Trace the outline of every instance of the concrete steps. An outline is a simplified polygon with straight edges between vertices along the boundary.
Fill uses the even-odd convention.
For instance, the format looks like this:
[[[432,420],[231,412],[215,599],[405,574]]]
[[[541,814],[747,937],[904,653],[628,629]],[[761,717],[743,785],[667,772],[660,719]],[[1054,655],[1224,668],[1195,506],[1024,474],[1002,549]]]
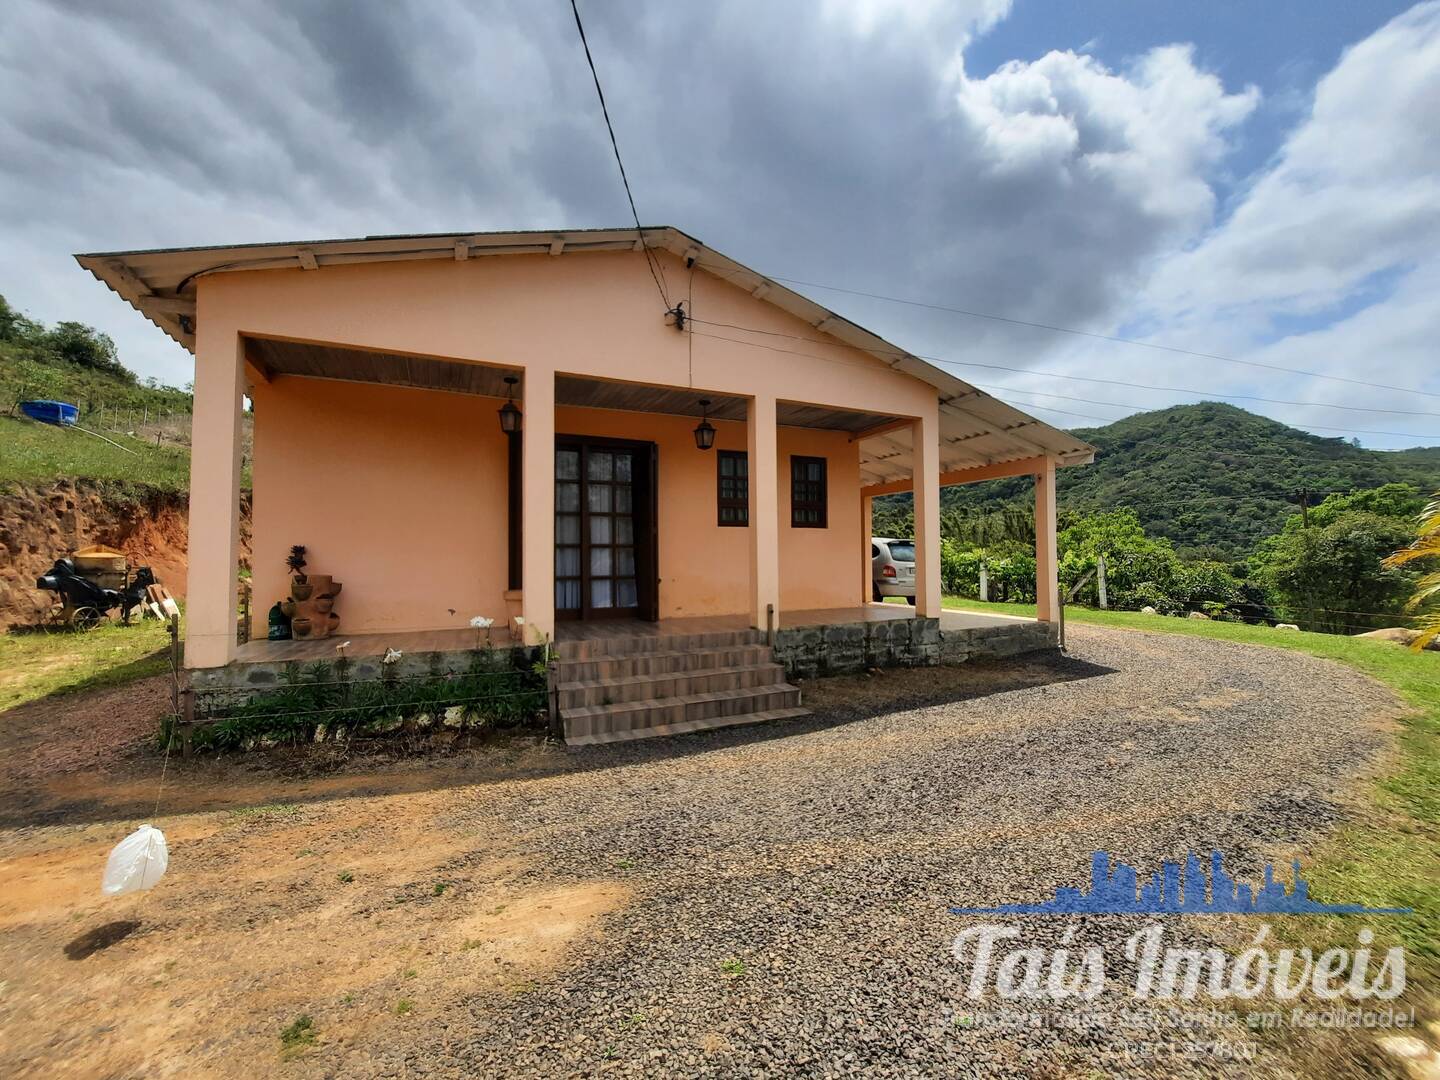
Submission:
[[[756,630],[607,638],[562,642],[557,649],[559,669],[558,703],[567,745],[581,745],[620,741],[807,715],[800,705],[800,691],[785,681],[784,672]]]

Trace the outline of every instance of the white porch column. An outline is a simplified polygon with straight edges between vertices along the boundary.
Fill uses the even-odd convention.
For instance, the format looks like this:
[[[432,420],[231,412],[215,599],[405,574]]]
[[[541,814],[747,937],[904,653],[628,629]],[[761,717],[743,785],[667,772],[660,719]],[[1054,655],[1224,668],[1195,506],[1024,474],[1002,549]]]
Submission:
[[[533,645],[555,637],[555,581],[554,506],[555,424],[554,371],[530,367],[525,370],[523,385],[523,412],[522,609],[525,622],[525,641]]]
[[[1053,623],[1058,621],[1060,608],[1058,576],[1057,523],[1054,460],[1047,457],[1043,470],[1035,475],[1036,590],[1037,596],[1037,618],[1041,621]]]
[[[189,536],[185,646],[186,668],[220,667],[234,660],[236,650],[241,458],[241,423],[244,383],[243,343],[239,334],[221,324],[202,319],[197,336],[193,407],[189,510]]]
[[[939,500],[939,414],[938,401],[931,405],[926,414],[912,423],[914,517],[916,537],[916,614],[921,617],[938,619],[941,614],[940,531]]]
[[[861,604],[873,602],[873,565],[871,551],[873,540],[873,496],[861,495],[861,515],[862,519],[860,568],[861,572]]]
[[[778,490],[780,465],[777,452],[776,398],[758,396],[749,399],[747,410],[747,441],[750,502],[749,509],[751,600],[751,624],[756,629],[767,629],[767,608],[773,607],[774,623],[778,628],[780,613],[779,530],[779,505]]]

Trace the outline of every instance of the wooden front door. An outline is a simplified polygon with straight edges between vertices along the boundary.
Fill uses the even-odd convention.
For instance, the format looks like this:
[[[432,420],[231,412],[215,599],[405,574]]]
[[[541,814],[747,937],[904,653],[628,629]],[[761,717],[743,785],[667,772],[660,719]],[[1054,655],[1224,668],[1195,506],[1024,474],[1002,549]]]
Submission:
[[[655,525],[655,445],[648,443],[560,435],[556,442],[555,479],[555,615],[561,619],[656,618],[658,592]]]

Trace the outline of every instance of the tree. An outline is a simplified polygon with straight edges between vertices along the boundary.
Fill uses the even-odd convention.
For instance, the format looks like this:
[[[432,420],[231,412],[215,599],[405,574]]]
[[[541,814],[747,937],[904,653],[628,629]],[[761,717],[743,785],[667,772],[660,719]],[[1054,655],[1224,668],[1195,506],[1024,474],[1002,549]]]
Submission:
[[[1382,562],[1413,536],[1405,520],[1362,510],[1343,510],[1321,527],[1290,529],[1263,542],[1253,561],[1255,571],[1293,620],[1317,630],[1338,633],[1385,623],[1386,613],[1397,613],[1410,589],[1411,575]]]
[[[43,335],[43,346],[61,358],[79,366],[101,371],[134,383],[137,377],[120,363],[115,345],[109,336],[81,323],[68,321],[59,323]]]
[[[23,342],[31,340],[41,332],[41,326],[13,309],[2,295],[0,295],[0,341],[11,342]]]
[[[1440,491],[1421,513],[1417,537],[1409,546],[1385,559],[1385,566],[1394,568],[1404,566],[1419,560],[1433,560],[1440,563]],[[1410,646],[1418,651],[1440,637],[1440,567],[1427,573],[1416,584],[1415,589],[1406,606],[1406,610],[1426,609],[1417,628],[1421,634]]]

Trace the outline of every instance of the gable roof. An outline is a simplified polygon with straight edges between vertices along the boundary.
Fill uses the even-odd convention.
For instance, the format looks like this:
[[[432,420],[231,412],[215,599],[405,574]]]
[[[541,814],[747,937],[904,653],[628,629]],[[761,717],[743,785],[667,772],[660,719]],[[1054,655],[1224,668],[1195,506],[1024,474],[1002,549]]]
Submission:
[[[940,400],[941,470],[953,471],[1040,456],[1053,456],[1061,466],[1093,461],[1094,447],[1009,405],[770,278],[731,259],[672,226],[632,229],[549,230],[368,236],[359,238],[76,254],[76,261],[187,350],[194,351],[195,281],[203,275],[227,272],[428,259],[458,259],[496,255],[641,250],[641,237],[645,248],[670,252],[804,321],[817,331],[876,357],[893,369],[933,385]],[[877,484],[909,478],[911,462],[908,432],[902,429],[862,441],[862,468],[868,483]]]

